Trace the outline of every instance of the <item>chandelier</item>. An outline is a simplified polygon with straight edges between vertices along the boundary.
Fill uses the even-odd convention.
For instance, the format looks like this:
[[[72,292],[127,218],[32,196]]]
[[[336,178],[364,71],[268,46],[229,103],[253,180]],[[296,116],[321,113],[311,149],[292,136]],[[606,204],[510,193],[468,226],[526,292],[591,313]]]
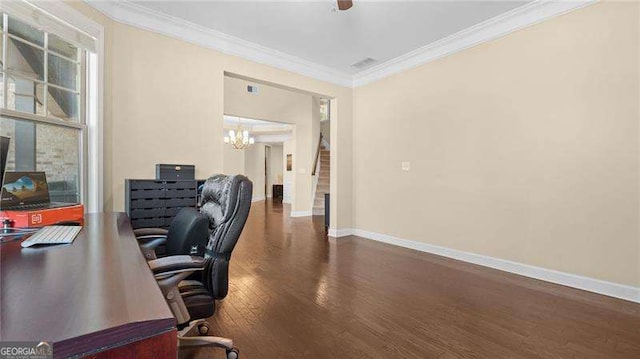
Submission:
[[[255,143],[254,137],[249,137],[249,132],[243,129],[242,125],[238,125],[237,131],[231,130],[229,131],[228,136],[224,136],[224,143],[232,145],[236,149],[244,149],[251,145]]]

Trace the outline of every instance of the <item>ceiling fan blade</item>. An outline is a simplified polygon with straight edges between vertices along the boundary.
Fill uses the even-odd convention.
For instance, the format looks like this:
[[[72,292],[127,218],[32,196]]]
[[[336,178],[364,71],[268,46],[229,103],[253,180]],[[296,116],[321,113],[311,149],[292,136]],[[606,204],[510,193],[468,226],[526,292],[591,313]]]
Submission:
[[[338,8],[340,10],[347,10],[351,8],[353,4],[354,3],[350,0],[337,0]]]

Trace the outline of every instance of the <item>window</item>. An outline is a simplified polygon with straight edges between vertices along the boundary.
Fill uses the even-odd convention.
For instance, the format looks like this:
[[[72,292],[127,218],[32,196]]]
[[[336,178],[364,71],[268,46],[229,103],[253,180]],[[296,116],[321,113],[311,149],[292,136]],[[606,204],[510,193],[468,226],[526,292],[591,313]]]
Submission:
[[[0,135],[12,138],[7,163],[7,171],[44,171],[47,176],[52,201],[69,202],[82,202],[87,188],[83,188],[86,153],[87,131],[85,111],[87,80],[87,58],[91,50],[92,38],[42,12],[30,19],[26,14],[34,14],[34,8],[24,9],[16,8],[13,14],[10,9],[0,13],[0,92]]]

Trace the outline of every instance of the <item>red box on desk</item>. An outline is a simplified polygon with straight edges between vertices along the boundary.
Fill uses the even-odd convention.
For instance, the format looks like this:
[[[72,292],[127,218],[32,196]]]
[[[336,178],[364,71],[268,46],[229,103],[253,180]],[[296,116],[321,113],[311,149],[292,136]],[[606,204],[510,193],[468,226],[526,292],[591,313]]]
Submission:
[[[47,209],[29,210],[0,210],[0,220],[9,219],[13,222],[13,227],[39,227],[49,225],[54,225],[61,222],[74,221],[82,223],[84,215],[84,208],[82,204]]]

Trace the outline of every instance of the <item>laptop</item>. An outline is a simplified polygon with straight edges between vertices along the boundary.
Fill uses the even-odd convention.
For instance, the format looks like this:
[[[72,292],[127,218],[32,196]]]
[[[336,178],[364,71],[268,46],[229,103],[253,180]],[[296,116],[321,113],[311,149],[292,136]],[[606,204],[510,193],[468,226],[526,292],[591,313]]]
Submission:
[[[73,204],[67,203],[51,203],[46,176],[44,172],[16,172],[6,171],[4,177],[0,194],[0,209],[5,210],[32,210],[56,208],[68,206]]]

